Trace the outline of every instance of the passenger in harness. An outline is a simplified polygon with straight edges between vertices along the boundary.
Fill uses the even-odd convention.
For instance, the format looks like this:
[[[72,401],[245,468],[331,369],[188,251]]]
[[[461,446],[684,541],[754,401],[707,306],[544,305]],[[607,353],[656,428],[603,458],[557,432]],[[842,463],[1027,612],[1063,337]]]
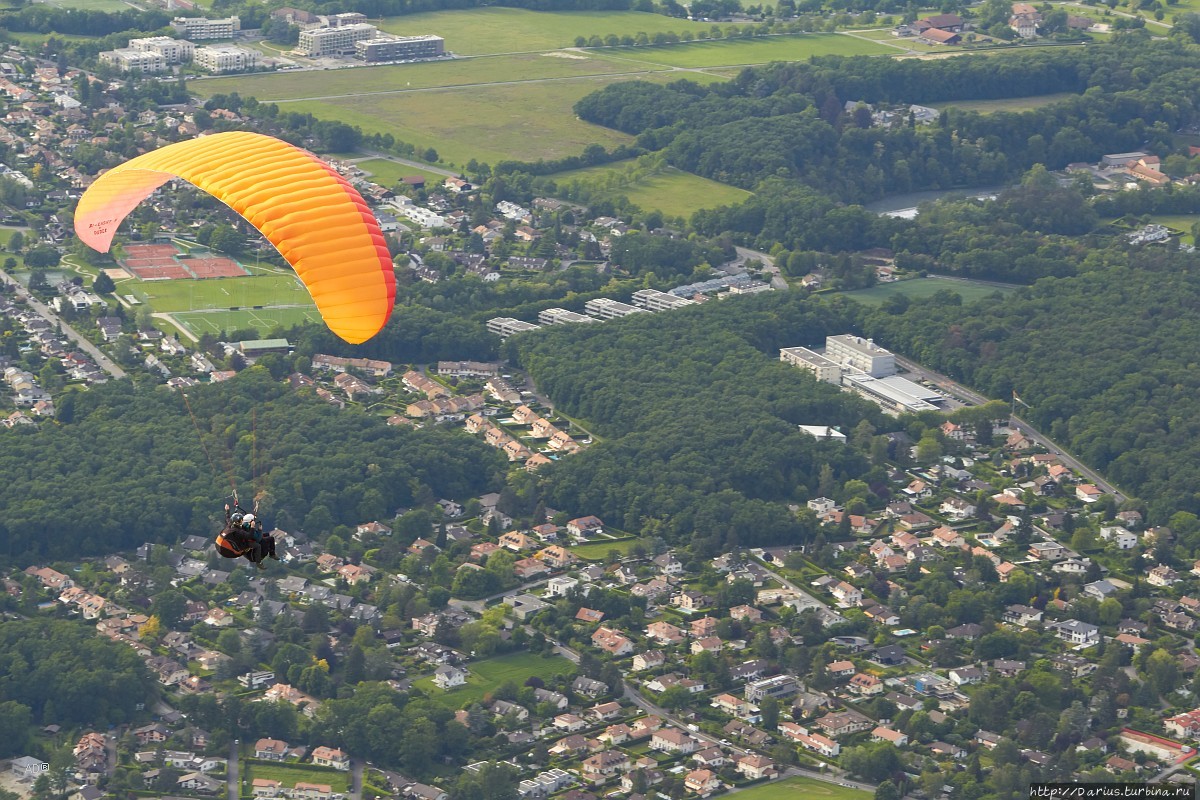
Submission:
[[[234,506],[225,505],[226,525],[216,537],[216,549],[223,557],[232,558],[245,557],[260,569],[266,569],[263,560],[268,556],[277,560],[274,538],[264,533],[262,522],[254,513],[244,513],[236,501]]]

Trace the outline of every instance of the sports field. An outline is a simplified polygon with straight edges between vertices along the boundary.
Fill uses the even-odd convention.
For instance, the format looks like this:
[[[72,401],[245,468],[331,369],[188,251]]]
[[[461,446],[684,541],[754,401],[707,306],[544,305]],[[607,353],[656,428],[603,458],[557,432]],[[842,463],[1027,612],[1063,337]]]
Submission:
[[[719,67],[759,64],[775,61],[789,61],[806,60],[811,56],[834,55],[877,55],[897,52],[896,48],[839,33],[816,33],[764,37],[745,39],[713,40],[657,46],[612,48],[601,51],[606,54],[649,64],[688,68]]]
[[[1019,112],[1033,110],[1077,96],[1069,92],[1024,97],[999,99],[991,100],[953,101],[930,103],[931,107],[942,109],[951,107],[966,111],[974,111],[984,114],[1003,111],[1012,112]]]
[[[46,4],[55,7],[87,11],[113,12],[129,10],[130,6],[121,0],[43,0]]]
[[[482,699],[484,695],[507,681],[513,681],[520,687],[529,677],[536,676],[546,680],[557,674],[574,674],[575,666],[560,655],[548,658],[528,653],[514,653],[482,661],[466,664],[469,674],[467,685],[444,691],[433,684],[432,677],[427,677],[414,681],[414,686],[425,692],[438,704],[458,709]]]
[[[209,309],[223,309],[263,305],[311,305],[310,296],[296,277],[289,275],[260,275],[251,277],[142,282],[122,284],[119,292],[134,294],[160,312],[180,312]]]
[[[739,793],[739,800],[867,800],[872,797],[871,793],[815,779],[800,777],[794,777],[758,786]]]
[[[668,168],[663,171],[640,179],[630,184],[602,192],[608,196],[624,195],[632,202],[646,210],[656,209],[667,216],[688,218],[697,210],[738,203],[752,196],[750,192],[673,168]],[[630,166],[631,162],[624,161],[611,164],[559,173],[549,176],[561,185],[573,182],[581,182],[603,187],[602,179],[607,175],[617,173]]]
[[[943,290],[948,290],[959,294],[965,302],[971,302],[987,297],[996,292],[1007,294],[1021,287],[1015,285],[1009,286],[1000,286],[932,277],[912,279],[877,285],[871,288],[839,293],[845,296],[870,305],[878,305],[893,295],[905,295],[913,299],[922,299],[930,297]]]
[[[172,318],[186,327],[197,336],[207,333],[216,334],[227,331],[254,329],[261,333],[269,331],[277,327],[288,327],[308,323],[321,323],[321,318],[314,305],[308,307],[253,309],[234,311],[211,311],[179,312],[171,314]]]
[[[511,8],[482,8],[421,13],[386,19],[381,26],[385,31],[402,35],[435,34],[444,38],[446,49],[459,55],[469,55],[539,51],[572,46],[578,36],[635,35],[641,31],[652,37],[657,32],[694,33],[710,30],[711,25],[646,12],[626,11],[589,11],[543,12]]]

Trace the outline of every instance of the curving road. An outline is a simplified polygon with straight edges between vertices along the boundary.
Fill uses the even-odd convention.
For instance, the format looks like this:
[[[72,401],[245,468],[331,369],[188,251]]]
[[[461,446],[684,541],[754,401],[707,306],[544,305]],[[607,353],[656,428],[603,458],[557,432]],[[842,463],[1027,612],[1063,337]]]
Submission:
[[[16,294],[25,300],[27,305],[53,324],[60,327],[65,336],[77,344],[79,348],[93,358],[98,365],[116,379],[125,378],[128,374],[103,353],[91,342],[80,334],[58,316],[49,308],[38,300],[24,287],[4,271],[0,269],[0,279],[16,288]]]

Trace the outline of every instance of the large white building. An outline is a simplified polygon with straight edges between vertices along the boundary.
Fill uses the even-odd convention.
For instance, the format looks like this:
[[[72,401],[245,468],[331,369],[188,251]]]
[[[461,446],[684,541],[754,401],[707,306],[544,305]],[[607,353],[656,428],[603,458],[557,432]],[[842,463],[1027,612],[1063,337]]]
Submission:
[[[895,356],[885,349],[875,345],[873,341],[851,334],[826,337],[826,356],[829,360],[839,364],[843,367],[866,373],[875,379],[894,375],[896,371]]]
[[[109,65],[122,72],[155,73],[162,72],[167,69],[167,62],[161,53],[149,50],[143,51],[127,48],[123,48],[115,50],[99,52],[99,61],[103,64]]]
[[[192,60],[195,47],[191,41],[162,36],[129,40],[129,48],[141,52],[156,52],[161,54],[168,65],[182,64]]]
[[[662,311],[697,304],[693,300],[652,289],[642,289],[633,293],[632,298],[633,304],[651,311]]]
[[[191,40],[225,39],[232,38],[240,31],[240,19],[236,15],[222,19],[210,19],[202,17],[177,17],[172,20],[171,25],[174,30],[185,38]]]
[[[538,322],[546,325],[578,323],[593,323],[597,321],[594,317],[589,316],[575,312],[560,308],[550,308],[540,311],[538,317]]]
[[[585,311],[589,314],[604,319],[614,319],[636,313],[645,313],[644,309],[606,298],[596,298],[585,303]]]
[[[487,321],[486,326],[488,331],[505,338],[514,334],[526,331],[539,329],[541,326],[512,318],[498,317]]]
[[[444,55],[444,38],[435,35],[399,36],[378,33],[375,37],[355,42],[355,57],[368,62],[383,62],[438,58]]]
[[[780,349],[780,360],[791,365],[810,371],[821,381],[837,385],[841,384],[842,369],[838,364],[822,355],[804,347],[792,347]]]
[[[339,56],[356,54],[356,43],[376,38],[379,30],[373,25],[361,22],[336,27],[322,28],[300,31],[297,50],[310,57]]]
[[[219,44],[197,48],[194,53],[194,62],[200,68],[216,73],[238,72],[257,68],[261,63],[261,54],[257,51],[252,49],[230,44]]]

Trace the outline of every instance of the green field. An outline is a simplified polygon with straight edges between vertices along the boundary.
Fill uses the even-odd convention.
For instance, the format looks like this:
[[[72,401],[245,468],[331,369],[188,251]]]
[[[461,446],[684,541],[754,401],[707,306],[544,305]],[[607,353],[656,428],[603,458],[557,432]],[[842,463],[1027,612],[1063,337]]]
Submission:
[[[1195,244],[1191,231],[1193,225],[1200,221],[1200,215],[1151,215],[1151,222],[1161,224],[1169,228],[1182,232],[1180,239],[1183,243],[1190,244]]]
[[[421,169],[385,159],[375,158],[355,162],[355,166],[369,173],[373,182],[386,187],[390,187],[398,183],[403,177],[420,175],[425,177],[429,185],[442,184],[447,176],[432,171]]]
[[[688,218],[697,210],[738,203],[752,196],[750,192],[672,168],[668,168],[662,172],[646,177],[624,186],[619,186],[603,193],[612,196],[625,195],[630,201],[647,210],[656,209],[667,216]],[[625,161],[601,166],[559,173],[549,176],[561,185],[565,183],[580,182],[601,186],[600,180],[606,175],[618,173],[630,166],[631,162]]]
[[[265,764],[257,762],[243,762],[245,770],[243,777],[243,794],[248,795],[253,780],[259,778],[278,781],[286,787],[293,787],[298,782],[328,784],[334,793],[348,793],[349,781],[349,773],[336,770],[319,768],[299,769],[282,764]]]
[[[914,279],[879,285],[869,288],[840,293],[845,296],[864,303],[874,305],[880,304],[893,295],[902,294],[914,299],[922,299],[930,297],[940,291],[949,290],[959,294],[965,302],[972,302],[989,296],[995,292],[1006,294],[1016,290],[1020,286],[995,286],[941,278],[931,277]]]
[[[513,681],[519,686],[532,676],[548,679],[557,674],[573,674],[575,665],[560,656],[546,658],[528,653],[514,653],[482,661],[469,663],[467,667],[470,674],[467,685],[446,692],[436,686],[430,676],[416,680],[413,685],[425,692],[436,702],[441,705],[458,709],[480,700],[489,692],[507,681]]]
[[[602,11],[542,12],[511,8],[482,8],[421,13],[385,19],[380,27],[385,31],[402,35],[435,34],[446,39],[446,49],[459,55],[469,55],[539,51],[572,46],[577,36],[634,35],[641,31],[651,36],[659,32],[693,32],[708,31],[712,25],[645,12],[623,11]]]
[[[300,324],[321,322],[321,318],[314,305],[309,307],[247,310],[237,311],[185,312],[172,313],[171,317],[188,328],[196,337],[206,333],[218,334],[222,331],[229,331],[253,329],[263,333],[278,327],[289,327]]]
[[[984,114],[1003,111],[1010,112],[1030,111],[1077,96],[1070,92],[1057,93],[1024,97],[989,100],[951,101],[931,103],[931,107],[942,109],[951,107],[966,111],[974,111]]]
[[[868,800],[872,795],[868,792],[814,779],[802,777],[795,777],[758,786],[739,793],[739,800]]]
[[[48,6],[86,11],[114,12],[128,10],[130,6],[120,0],[44,0]]]
[[[626,556],[637,544],[645,545],[646,541],[639,538],[631,538],[612,542],[602,540],[569,547],[570,551],[579,557],[588,560],[604,560],[610,552],[615,550]]]
[[[297,278],[291,275],[259,275],[251,277],[187,280],[122,282],[117,290],[123,294],[133,293],[160,313],[265,305],[311,305],[311,297]]]
[[[685,68],[722,67],[768,63],[772,61],[791,61],[804,60],[815,55],[872,55],[896,52],[895,48],[854,37],[835,33],[817,33],[742,39],[716,40],[655,46],[607,48],[599,52],[643,63]]]
[[[387,102],[375,96],[421,90],[508,82],[582,77],[633,71],[647,67],[633,68],[623,63],[576,53],[565,53],[560,55],[530,54],[494,56],[403,65],[393,65],[304,72],[284,72],[197,81],[191,84],[192,90],[204,97],[235,91],[244,96],[253,96],[264,102],[286,102],[300,100],[372,96],[374,102]]]

